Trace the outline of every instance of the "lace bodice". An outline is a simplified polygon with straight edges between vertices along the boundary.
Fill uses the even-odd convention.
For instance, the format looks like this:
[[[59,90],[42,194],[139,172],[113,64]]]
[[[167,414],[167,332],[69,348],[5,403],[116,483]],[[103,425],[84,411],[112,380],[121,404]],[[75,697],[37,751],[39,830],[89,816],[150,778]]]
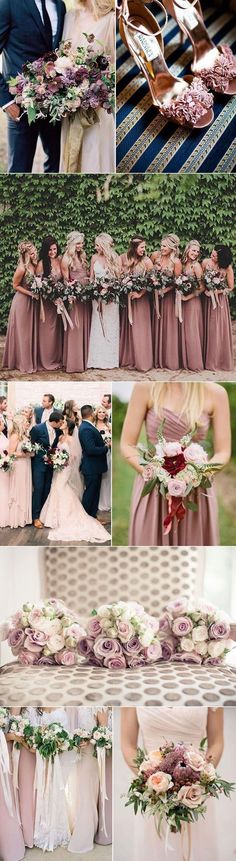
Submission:
[[[94,271],[95,279],[105,275],[107,272],[107,271],[106,267],[103,266],[97,258],[94,263]]]
[[[24,715],[30,722],[34,726],[47,726],[52,723],[57,722],[61,723],[63,725],[64,729],[68,730],[68,718],[66,710],[62,708],[57,708],[50,712],[43,711],[41,714],[36,708],[29,706],[24,711]]]

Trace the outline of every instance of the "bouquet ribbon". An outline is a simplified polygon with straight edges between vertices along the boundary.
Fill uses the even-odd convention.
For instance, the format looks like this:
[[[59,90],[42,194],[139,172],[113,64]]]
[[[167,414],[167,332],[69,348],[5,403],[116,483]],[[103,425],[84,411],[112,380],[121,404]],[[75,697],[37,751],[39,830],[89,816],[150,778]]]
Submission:
[[[172,524],[175,517],[179,523],[184,517],[186,513],[186,510],[183,504],[182,497],[171,497],[171,495],[168,499],[168,513],[164,520],[164,535],[168,535],[171,530]]]
[[[4,733],[0,729],[0,779],[2,787],[5,803],[10,816],[13,817],[13,809],[11,792],[9,780],[10,769],[10,765],[8,748],[6,740]]]
[[[103,308],[102,301],[100,298],[98,301],[98,310],[101,326],[104,338],[106,337],[105,332],[103,314]]]
[[[73,116],[68,117],[68,129],[64,146],[63,163],[63,172],[67,174],[75,173],[79,173],[81,169],[80,159],[84,130],[92,126],[100,120],[95,109],[91,108],[85,110],[80,108]]]
[[[97,755],[99,778],[100,784],[100,788],[102,807],[102,830],[107,838],[107,834],[105,816],[105,802],[108,798],[106,788],[106,753],[104,748],[102,749],[97,746]]]
[[[57,752],[53,762],[51,757],[47,760],[42,757],[38,751],[36,751],[36,766],[34,787],[34,791],[37,792],[36,799],[35,827],[34,834],[36,845],[40,842],[40,847],[45,851],[52,851],[55,847],[56,819],[58,814],[57,803],[58,794],[64,790],[64,783],[61,769],[60,756]],[[60,822],[61,829],[67,837],[69,843],[70,835],[68,818],[65,803],[64,812],[64,822]],[[42,830],[44,835],[44,844],[42,848]]]
[[[160,313],[159,300],[159,292],[156,288],[154,291],[154,296],[155,312],[158,319],[160,319],[161,315]]]
[[[45,313],[43,299],[41,295],[39,293],[40,310],[40,319],[44,324],[45,320]]]
[[[132,306],[132,301],[131,296],[132,295],[128,294],[128,319],[131,326],[133,325],[133,321]]]
[[[181,827],[181,846],[182,856],[180,861],[190,861],[191,857],[191,823],[184,823]],[[168,853],[175,851],[175,848],[171,845],[170,841],[170,837],[171,831],[169,824],[168,824],[166,829],[165,844],[165,854],[168,858]],[[186,850],[184,846],[185,841],[186,836]]]
[[[176,289],[175,302],[175,314],[180,323],[184,322],[183,321],[182,310],[182,295],[180,291]]]
[[[17,819],[20,826],[21,826],[21,821],[19,805],[19,796],[18,792],[19,788],[18,780],[19,774],[19,762],[21,750],[17,748],[15,743],[13,743],[12,752],[13,779],[13,789],[16,809]]]
[[[65,333],[67,330],[67,321],[69,326],[73,331],[74,327],[74,326],[69,314],[62,299],[58,299],[60,300],[55,300],[56,304],[57,312],[58,315],[61,315],[64,329]]]

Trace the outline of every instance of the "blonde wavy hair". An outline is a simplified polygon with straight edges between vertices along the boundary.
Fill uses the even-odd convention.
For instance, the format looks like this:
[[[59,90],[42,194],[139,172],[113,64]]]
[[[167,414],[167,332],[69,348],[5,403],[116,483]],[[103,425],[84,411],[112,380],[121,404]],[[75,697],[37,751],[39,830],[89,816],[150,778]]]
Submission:
[[[168,246],[171,252],[170,254],[170,258],[173,262],[175,260],[176,256],[179,257],[179,250],[180,240],[178,236],[176,234],[170,233],[171,234],[167,234],[162,237],[161,242],[161,244],[163,240]]]
[[[31,249],[35,247],[33,242],[31,241],[23,241],[19,243],[18,248],[19,259],[18,260],[18,265],[23,265],[26,269],[27,270],[30,264],[31,262],[32,264],[31,257]],[[37,262],[37,253],[36,248],[35,250],[35,266]]]
[[[19,441],[23,440],[26,434],[26,432],[29,426],[29,423],[26,417],[23,413],[19,413],[14,416],[11,432],[11,436],[15,434],[18,436]]]
[[[199,427],[201,424],[200,420],[204,407],[204,383],[199,382],[182,382],[183,399],[180,416],[185,416],[187,420],[188,429],[192,429],[197,424]],[[166,395],[169,393],[172,383],[158,383],[154,382],[151,387],[151,398],[156,415],[163,416],[163,410],[165,405]]]
[[[85,252],[83,248],[79,254],[76,250],[76,244],[80,243],[84,244],[84,240],[85,238],[84,233],[74,230],[67,236],[65,252],[64,253],[64,259],[68,267],[76,266],[76,263],[79,259],[83,267],[86,268],[87,261]]]
[[[103,410],[105,414],[104,421],[105,424],[109,424],[109,420],[106,408],[104,407],[101,404],[97,406],[94,411],[95,422],[97,422],[98,418],[98,414],[100,410]]]
[[[201,248],[200,243],[197,241],[199,240],[191,239],[186,245],[183,254],[183,262],[186,263],[188,258],[188,253],[191,247],[193,246],[197,246],[199,250],[199,254],[200,254]]]
[[[96,237],[95,241],[100,247],[104,255],[110,273],[116,276],[120,275],[120,263],[119,256],[116,252],[114,248],[114,242],[110,234],[105,233],[101,233]]]
[[[92,11],[95,18],[99,18],[103,17],[113,11],[115,12],[115,5],[114,0],[91,0]],[[86,6],[86,0],[78,0],[76,6]]]

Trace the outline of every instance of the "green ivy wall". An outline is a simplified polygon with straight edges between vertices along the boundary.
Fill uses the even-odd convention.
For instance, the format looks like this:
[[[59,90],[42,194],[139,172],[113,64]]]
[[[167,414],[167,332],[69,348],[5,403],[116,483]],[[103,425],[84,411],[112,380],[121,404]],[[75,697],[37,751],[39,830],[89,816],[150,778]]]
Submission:
[[[235,177],[231,175],[195,175],[178,177],[167,175],[146,176],[136,175],[132,176],[118,175],[113,178],[85,176],[17,176],[0,177],[0,333],[5,332],[12,295],[12,277],[17,261],[17,243],[24,238],[31,238],[39,248],[43,236],[52,233],[57,239],[63,251],[67,233],[76,228],[85,232],[87,256],[91,256],[94,246],[94,238],[101,230],[113,234],[117,251],[121,253],[127,248],[129,238],[136,232],[145,235],[149,252],[158,246],[164,232],[175,232],[181,237],[181,250],[189,239],[196,238],[201,242],[203,256],[208,253],[216,241],[231,245],[236,263],[236,236],[232,234],[235,220]],[[236,316],[236,302],[233,296],[231,302],[233,315]]]

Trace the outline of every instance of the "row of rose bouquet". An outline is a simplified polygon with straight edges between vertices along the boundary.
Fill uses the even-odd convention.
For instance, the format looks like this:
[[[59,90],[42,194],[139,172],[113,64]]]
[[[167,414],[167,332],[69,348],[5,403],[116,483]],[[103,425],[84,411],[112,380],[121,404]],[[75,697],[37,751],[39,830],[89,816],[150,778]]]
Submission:
[[[165,607],[161,616],[156,618],[145,612],[144,607],[136,602],[119,602],[103,605],[93,610],[87,621],[82,625],[78,616],[66,608],[62,602],[53,599],[36,604],[26,604],[6,622],[2,623],[0,631],[0,640],[7,640],[13,654],[22,665],[56,665],[73,666],[83,657],[87,665],[115,670],[143,666],[162,661],[185,661],[197,663],[220,664],[235,644],[231,637],[230,621],[226,615],[213,606],[199,601],[192,605],[183,597]]]
[[[115,89],[115,74],[109,58],[103,51],[102,45],[96,41],[94,35],[86,36],[87,46],[73,49],[70,41],[64,41],[56,51],[49,53],[34,61],[26,63],[22,68],[22,72],[8,82],[10,92],[14,97],[16,102],[27,115],[30,124],[39,119],[48,117],[50,121],[54,124],[68,114],[71,118],[79,111],[95,111],[100,108],[104,109],[107,113],[111,113],[114,107]]]
[[[128,791],[126,806],[133,805],[135,815],[139,810],[144,814],[155,816],[159,838],[162,837],[162,826],[163,822],[167,823],[169,830],[174,833],[179,832],[183,834],[187,826],[193,825],[200,817],[204,818],[207,808],[207,802],[211,797],[218,798],[223,794],[229,799],[231,792],[235,789],[235,785],[221,778],[216,771],[212,762],[207,760],[207,752],[205,752],[206,739],[202,739],[199,749],[190,744],[167,742],[161,747],[147,754],[140,748],[134,763],[139,774],[132,781]],[[190,835],[187,827],[188,844],[187,857],[190,857]]]
[[[167,501],[168,511],[164,521],[164,534],[167,535],[170,531],[175,520],[179,523],[185,517],[187,508],[196,511],[198,507],[197,489],[204,491],[211,487],[214,475],[221,467],[220,463],[209,463],[207,453],[200,444],[192,441],[198,427],[196,427],[178,441],[166,441],[163,431],[165,422],[163,421],[160,426],[157,436],[158,441],[156,445],[149,441],[147,446],[138,444],[139,462],[143,468],[142,475],[144,484],[141,495],[143,497],[154,491],[161,494]]]
[[[0,708],[0,728],[9,738],[13,740],[16,747],[20,748],[22,744],[32,751],[38,751],[44,759],[54,759],[55,755],[62,752],[75,749],[80,753],[84,743],[90,743],[93,747],[93,754],[96,758],[99,750],[105,751],[109,755],[112,749],[112,732],[105,726],[96,726],[90,731],[80,727],[76,728],[73,733],[69,733],[60,722],[52,722],[47,727],[39,726],[33,726],[23,715],[11,716],[9,709],[4,708]]]

